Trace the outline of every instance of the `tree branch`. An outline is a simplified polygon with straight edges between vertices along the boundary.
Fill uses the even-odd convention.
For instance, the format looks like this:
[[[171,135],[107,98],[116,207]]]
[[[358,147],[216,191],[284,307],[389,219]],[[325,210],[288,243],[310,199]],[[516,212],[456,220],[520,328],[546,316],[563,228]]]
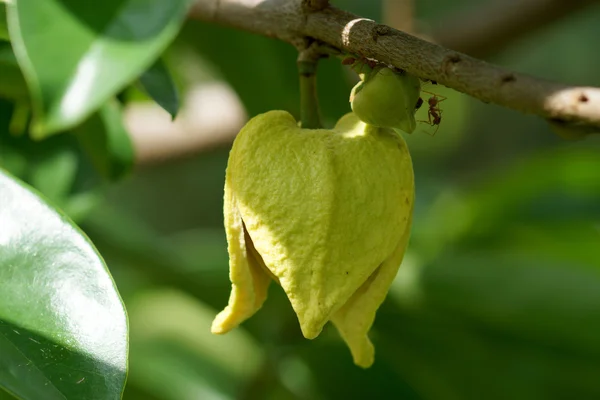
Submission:
[[[330,6],[321,11],[307,13],[302,0],[200,0],[192,7],[190,18],[222,24],[286,41],[298,47],[306,37],[311,37],[346,52],[371,58],[393,65],[421,78],[432,80],[486,102],[490,102],[527,113],[536,114],[570,128],[586,131],[600,131],[600,89],[592,87],[578,87],[547,81],[511,71],[425,41],[407,34]]]
[[[569,15],[574,12],[597,2],[597,0],[496,0],[491,2],[486,2],[475,8],[470,7],[442,22],[432,35],[438,44],[476,57],[485,58],[503,49],[521,37]]]
[[[329,0],[303,0],[305,8],[306,7],[310,11],[320,11],[328,7],[329,5]]]

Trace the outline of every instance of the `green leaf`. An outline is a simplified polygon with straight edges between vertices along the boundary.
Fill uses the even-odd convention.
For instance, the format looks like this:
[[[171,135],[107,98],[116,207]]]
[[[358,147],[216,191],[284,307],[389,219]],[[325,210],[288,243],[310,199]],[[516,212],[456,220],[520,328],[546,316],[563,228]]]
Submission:
[[[0,170],[0,387],[25,400],[84,399],[120,399],[126,378],[127,358],[127,321],[125,311],[113,281],[102,259],[86,236],[67,218],[53,209],[23,184]]]
[[[29,85],[36,111],[31,134],[39,138],[73,127],[81,122],[150,66],[177,34],[185,18],[190,0],[109,0],[94,5],[76,0],[20,0],[8,8],[8,24],[16,55]]]
[[[147,93],[151,97],[166,111],[175,119],[179,109],[179,97],[177,89],[171,75],[164,62],[160,59],[155,63],[140,77],[140,82]]]
[[[30,169],[28,178],[28,182],[34,187],[41,192],[44,196],[55,204],[62,205],[68,197],[73,186],[76,176],[79,162],[77,153],[74,148],[62,143],[56,143],[41,148],[37,148],[37,156],[34,160],[30,161]]]
[[[74,221],[81,221],[102,197],[105,184],[97,169],[93,165],[75,135],[57,135],[42,141],[36,141],[27,135],[20,135],[21,130],[15,130],[15,122],[19,119],[20,102],[15,103],[0,99],[0,167],[32,186],[59,207]]]
[[[135,159],[135,155],[132,142],[128,133],[123,124],[123,118],[119,103],[113,99],[102,106],[99,112],[81,126],[76,129],[76,135],[80,143],[90,158],[96,169],[106,178],[113,180],[117,179],[128,173],[132,169]]]

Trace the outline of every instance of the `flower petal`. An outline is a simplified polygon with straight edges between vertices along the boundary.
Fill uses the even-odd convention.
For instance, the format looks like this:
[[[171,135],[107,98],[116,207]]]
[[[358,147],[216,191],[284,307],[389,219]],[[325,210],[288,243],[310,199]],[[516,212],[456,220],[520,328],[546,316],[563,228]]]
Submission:
[[[369,278],[339,310],[332,316],[331,320],[349,347],[355,364],[364,368],[370,367],[374,361],[374,348],[367,335],[374,321],[377,310],[384,300],[401,264],[409,240],[412,216],[408,222],[405,232],[393,253]],[[412,212],[412,201],[410,207]]]
[[[264,264],[254,249],[251,241],[245,229],[243,221],[237,206],[235,198],[230,188],[229,175],[226,179],[224,205],[225,226],[228,244],[230,271],[230,279],[232,283],[232,289],[227,307],[215,317],[211,329],[212,333],[221,334],[228,332],[250,317],[261,307],[267,296],[268,287],[271,281],[271,277],[266,271]]]

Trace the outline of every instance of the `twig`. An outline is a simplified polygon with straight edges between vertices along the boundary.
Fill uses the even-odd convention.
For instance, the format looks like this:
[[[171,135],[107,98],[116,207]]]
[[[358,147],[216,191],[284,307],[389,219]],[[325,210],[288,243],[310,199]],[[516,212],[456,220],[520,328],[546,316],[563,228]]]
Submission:
[[[196,3],[189,14],[191,18],[223,24],[286,41],[298,46],[305,37],[311,37],[343,51],[379,60],[404,70],[423,79],[433,80],[486,102],[494,103],[526,113],[536,114],[553,121],[559,121],[564,125],[600,131],[600,89],[592,87],[578,87],[547,81],[511,71],[425,41],[407,34],[330,6],[319,12],[306,13],[301,0],[204,0]]]
[[[316,85],[316,77],[317,61],[302,61],[298,60],[298,65],[300,85],[301,113],[301,127],[307,129],[318,129],[322,127],[320,117]]]
[[[440,23],[438,28],[432,34],[438,44],[480,58],[485,58],[501,50],[525,35],[550,24],[592,4],[598,3],[598,0],[496,0],[491,2],[487,1],[475,8],[471,7]]]
[[[318,42],[307,40],[305,45],[299,48],[299,53],[297,62],[299,75],[301,107],[300,108],[302,128],[311,129],[317,129],[322,127],[319,108],[316,79],[318,78],[316,74],[319,59],[327,56],[332,52],[327,47],[322,45]]]

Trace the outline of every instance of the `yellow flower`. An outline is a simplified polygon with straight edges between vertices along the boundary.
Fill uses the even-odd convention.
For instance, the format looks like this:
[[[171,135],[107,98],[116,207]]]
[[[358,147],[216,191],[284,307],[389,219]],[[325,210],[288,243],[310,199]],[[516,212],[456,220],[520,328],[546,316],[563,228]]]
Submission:
[[[409,239],[414,197],[414,184],[412,162],[404,140],[392,131],[367,125],[351,114],[342,117],[334,129],[301,129],[290,114],[284,111],[271,111],[253,118],[237,136],[230,154],[225,183],[224,215],[230,261],[230,276],[232,288],[228,306],[214,319],[212,333],[226,333],[254,314],[266,299],[269,282],[274,279],[283,288],[298,318],[303,335],[310,340],[317,337],[330,319],[349,346],[356,364],[368,368],[374,361],[374,349],[367,335],[373,323],[376,311],[383,301],[400,265]]]

